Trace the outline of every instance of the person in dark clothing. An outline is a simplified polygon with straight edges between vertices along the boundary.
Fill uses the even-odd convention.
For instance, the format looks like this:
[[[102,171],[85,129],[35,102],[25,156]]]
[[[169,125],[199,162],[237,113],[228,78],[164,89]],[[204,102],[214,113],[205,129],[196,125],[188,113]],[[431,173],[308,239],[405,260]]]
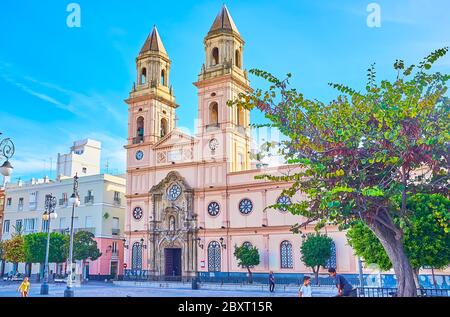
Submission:
[[[275,278],[273,272],[274,271],[270,271],[269,276],[269,289],[271,293],[274,292],[275,284]]]
[[[355,297],[356,295],[352,285],[347,281],[343,275],[340,275],[336,273],[336,269],[334,268],[329,268],[328,270],[330,277],[334,278],[335,280],[336,287],[338,288],[338,297]]]

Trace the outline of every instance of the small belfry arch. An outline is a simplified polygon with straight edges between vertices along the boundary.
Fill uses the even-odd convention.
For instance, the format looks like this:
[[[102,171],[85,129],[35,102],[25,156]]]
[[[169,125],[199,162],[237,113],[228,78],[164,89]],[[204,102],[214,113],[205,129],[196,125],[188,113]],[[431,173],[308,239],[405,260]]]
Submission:
[[[162,86],[167,86],[166,77],[166,73],[165,69],[162,69],[161,71],[161,75],[160,82]]]
[[[140,83],[141,85],[146,84],[147,80],[147,70],[144,66],[141,70],[140,77]]]
[[[163,118],[161,119],[160,128],[160,137],[163,137],[167,135],[168,129],[168,123],[167,119]]]
[[[216,47],[215,46],[212,50],[212,66],[218,65],[219,63],[219,49]]]
[[[136,125],[136,137],[138,140],[139,141],[143,141],[144,137],[144,117],[140,116],[137,118]]]

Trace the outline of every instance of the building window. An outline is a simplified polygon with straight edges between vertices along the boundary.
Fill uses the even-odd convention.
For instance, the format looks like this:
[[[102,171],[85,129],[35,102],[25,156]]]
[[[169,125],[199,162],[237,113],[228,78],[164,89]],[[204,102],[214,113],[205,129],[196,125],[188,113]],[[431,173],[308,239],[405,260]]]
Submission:
[[[132,247],[132,269],[134,270],[138,270],[142,269],[142,244],[139,242],[135,242]]]
[[[235,63],[238,68],[241,68],[241,54],[239,50],[236,50],[235,53]]]
[[[87,168],[85,167],[82,168],[82,173],[85,174],[87,173]]]
[[[146,81],[147,73],[146,68],[142,68],[141,73],[140,80],[140,84],[142,84],[142,85],[146,83]]]
[[[289,197],[285,195],[281,195],[277,200],[277,204],[280,205],[279,210],[285,212],[287,211],[288,207],[292,203],[290,197]]]
[[[208,271],[211,272],[220,272],[221,268],[221,248],[220,244],[216,241],[213,241],[209,243],[208,248]]]
[[[117,255],[118,253],[118,246],[117,242],[112,242],[112,250],[111,250],[113,255]]]
[[[168,124],[166,119],[164,118],[161,119],[160,128],[160,136],[163,137],[167,135],[168,128]]]
[[[33,211],[37,209],[37,203],[38,193],[37,191],[29,194],[29,209]]]
[[[281,268],[288,269],[294,268],[293,267],[293,261],[292,248],[292,244],[288,241],[283,241],[281,244],[280,248],[281,262]]]
[[[220,207],[218,203],[216,202],[210,202],[208,206],[208,214],[213,217],[218,215],[220,212]]]
[[[241,245],[247,248],[248,249],[252,249],[253,247],[252,243],[247,241],[248,242],[245,242]]]
[[[137,117],[137,133],[136,137],[138,142],[142,142],[144,139],[144,119],[141,115],[138,119]]]
[[[336,262],[337,264],[336,257],[336,246],[333,240],[331,248],[331,255],[326,264],[325,268],[336,268]]]
[[[16,220],[15,231],[16,234],[18,234],[22,233],[23,230],[22,225],[22,221],[23,220],[20,219]]]
[[[60,225],[59,227],[61,231],[66,229],[66,222],[65,224],[66,219],[65,217],[61,217],[59,221],[59,225]]]
[[[239,203],[239,210],[241,214],[246,215],[250,214],[252,212],[253,208],[253,204],[251,200],[246,198],[244,199],[242,199]]]
[[[62,197],[59,201],[59,205],[62,206],[67,206],[68,200],[68,195],[67,193],[63,193],[62,196]]]
[[[164,68],[161,72],[161,84],[162,86],[166,86],[166,74]]]
[[[120,196],[120,192],[116,191],[114,193],[114,202],[120,204],[121,201]]]
[[[85,227],[88,228],[92,228],[93,226],[93,220],[92,222],[93,217],[91,216],[86,216],[85,219]]]
[[[42,228],[41,231],[43,232],[47,232],[48,228],[49,222],[48,220],[44,220],[43,218],[41,228]]]
[[[24,199],[22,196],[20,199],[19,197],[18,209],[19,211],[23,211]]]
[[[209,119],[210,125],[218,125],[218,103],[216,102],[212,102],[209,107],[210,117]]]
[[[177,200],[181,194],[182,192],[182,191],[181,187],[177,184],[173,184],[169,189],[167,193],[168,197],[168,200],[173,201]]]
[[[218,65],[219,63],[219,49],[216,47],[214,47],[212,51],[212,66]]]
[[[9,233],[10,227],[10,220],[4,220],[3,227],[3,232],[5,233]]]
[[[11,206],[12,204],[12,198],[7,198],[7,206]]]

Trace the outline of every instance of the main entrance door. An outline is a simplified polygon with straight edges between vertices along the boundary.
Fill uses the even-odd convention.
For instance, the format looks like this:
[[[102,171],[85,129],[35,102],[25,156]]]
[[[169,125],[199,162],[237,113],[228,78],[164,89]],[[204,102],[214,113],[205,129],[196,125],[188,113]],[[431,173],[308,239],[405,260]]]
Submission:
[[[181,258],[181,249],[177,248],[166,248],[165,250],[164,248],[165,262],[165,279],[168,280],[172,280],[174,281],[181,280],[181,263],[182,265]]]

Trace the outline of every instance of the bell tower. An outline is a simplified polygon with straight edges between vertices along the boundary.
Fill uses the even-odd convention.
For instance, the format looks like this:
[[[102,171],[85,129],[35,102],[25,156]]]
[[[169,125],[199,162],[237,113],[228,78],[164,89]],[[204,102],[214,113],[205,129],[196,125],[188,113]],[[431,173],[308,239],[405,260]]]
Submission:
[[[150,145],[154,144],[169,133],[175,127],[175,110],[177,107],[170,82],[170,70],[171,62],[155,25],[152,31],[146,40],[136,60],[137,79],[133,86],[128,99],[126,101],[129,106],[129,134],[128,145]]]
[[[203,156],[205,160],[222,160],[227,162],[227,171],[232,172],[250,169],[250,160],[249,155],[251,138],[249,126],[250,122],[250,115],[248,110],[228,106],[227,102],[237,97],[239,93],[251,90],[247,76],[247,72],[243,70],[243,60],[244,42],[225,4],[217,16],[204,40],[205,60],[197,81],[194,85],[198,88],[198,95],[199,99],[197,135],[202,143]]]

